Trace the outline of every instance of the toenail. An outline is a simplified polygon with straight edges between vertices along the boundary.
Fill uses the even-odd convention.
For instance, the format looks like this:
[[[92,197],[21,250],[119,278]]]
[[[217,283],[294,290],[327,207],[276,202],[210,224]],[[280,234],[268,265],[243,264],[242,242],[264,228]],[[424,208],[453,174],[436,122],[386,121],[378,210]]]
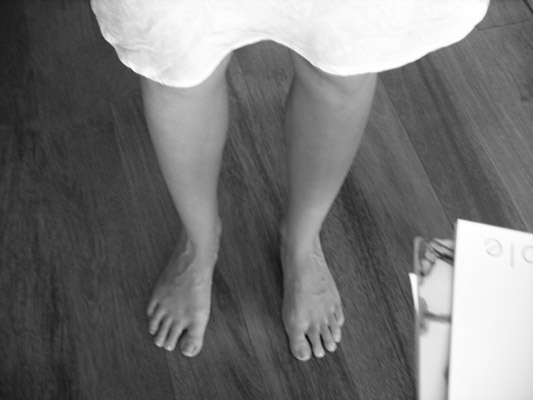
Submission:
[[[168,345],[167,347],[166,345],[166,349],[169,351],[172,351],[173,350],[173,346],[172,345]]]
[[[323,351],[321,350],[322,351],[318,351],[316,355],[319,359],[320,358],[324,357],[324,355],[325,355]]]
[[[187,344],[183,347],[182,352],[183,354],[187,356],[193,356],[195,352],[195,346],[191,344]]]
[[[333,352],[335,351],[337,347],[335,343],[331,343],[328,347],[328,351]]]
[[[310,355],[308,351],[306,350],[301,350],[297,353],[299,358],[304,361],[309,359],[310,357]]]

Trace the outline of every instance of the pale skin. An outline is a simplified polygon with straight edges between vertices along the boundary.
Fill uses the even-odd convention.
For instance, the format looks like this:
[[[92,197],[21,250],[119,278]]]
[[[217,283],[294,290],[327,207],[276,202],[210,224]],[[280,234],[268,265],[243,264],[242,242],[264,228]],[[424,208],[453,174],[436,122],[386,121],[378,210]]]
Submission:
[[[288,136],[288,163],[289,199],[280,228],[281,236],[281,257],[284,280],[282,315],[292,354],[298,359],[304,361],[335,351],[341,339],[341,329],[345,320],[340,296],[322,250],[319,234],[327,214],[349,170],[361,141],[370,111],[376,84],[376,74],[342,77],[324,73],[296,54],[291,52],[295,75],[287,103],[285,129]],[[192,88],[172,88],[141,77],[146,119],[162,172],[183,225],[182,233],[171,257],[156,283],[147,308],[149,327],[156,345],[172,351],[178,346],[183,354],[190,357],[197,355],[202,348],[210,311],[212,277],[216,262],[222,228],[218,212],[217,186],[228,121],[228,99],[225,72],[230,59],[229,55],[207,80]]]

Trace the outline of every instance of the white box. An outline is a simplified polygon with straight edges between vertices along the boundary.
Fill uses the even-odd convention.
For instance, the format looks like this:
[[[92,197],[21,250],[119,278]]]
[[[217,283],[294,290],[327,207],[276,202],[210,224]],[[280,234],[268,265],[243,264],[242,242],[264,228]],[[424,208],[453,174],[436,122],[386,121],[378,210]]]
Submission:
[[[533,400],[533,238],[532,234],[467,221],[459,220],[456,229],[450,363],[449,400]]]

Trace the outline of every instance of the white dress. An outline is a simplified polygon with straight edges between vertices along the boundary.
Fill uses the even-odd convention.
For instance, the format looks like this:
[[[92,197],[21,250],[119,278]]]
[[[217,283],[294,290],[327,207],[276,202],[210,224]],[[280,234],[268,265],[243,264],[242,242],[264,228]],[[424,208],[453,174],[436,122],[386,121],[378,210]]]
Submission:
[[[139,74],[168,86],[187,87],[199,84],[209,76],[228,53],[242,46],[264,40],[275,41],[297,52],[317,67],[329,73],[345,76],[392,69],[414,61],[433,51],[461,40],[484,18],[490,0],[90,0],[104,38],[115,48],[121,61]]]

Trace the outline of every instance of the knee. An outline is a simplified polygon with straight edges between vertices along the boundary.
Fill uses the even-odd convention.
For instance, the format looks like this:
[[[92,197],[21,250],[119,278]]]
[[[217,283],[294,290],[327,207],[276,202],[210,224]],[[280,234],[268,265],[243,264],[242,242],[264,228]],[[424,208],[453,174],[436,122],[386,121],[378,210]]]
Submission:
[[[373,95],[374,90],[377,79],[377,74],[373,73],[347,76],[334,75],[326,72],[313,65],[303,57],[291,51],[295,73],[295,77],[311,94],[315,93],[332,102],[344,103],[353,99],[360,95],[362,91],[369,95]]]

